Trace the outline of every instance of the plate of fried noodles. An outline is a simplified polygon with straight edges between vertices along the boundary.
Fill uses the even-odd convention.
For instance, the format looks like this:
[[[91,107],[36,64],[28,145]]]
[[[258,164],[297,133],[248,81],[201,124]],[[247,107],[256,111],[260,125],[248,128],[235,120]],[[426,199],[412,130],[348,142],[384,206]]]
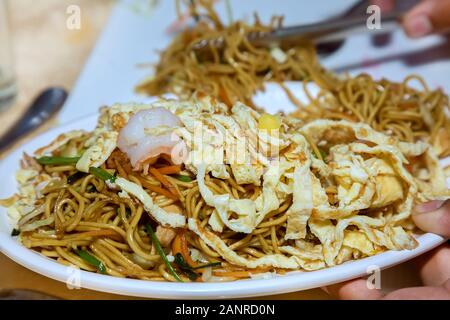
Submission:
[[[0,173],[4,180],[0,188],[0,250],[12,259],[30,269],[73,286],[143,297],[178,298],[221,298],[258,296],[302,290],[331,284],[367,275],[368,270],[387,268],[422,254],[445,241],[442,237],[418,230],[411,218],[414,205],[450,197],[446,176],[450,150],[450,121],[448,96],[440,90],[432,90],[421,77],[412,74],[399,84],[383,79],[377,80],[366,74],[353,76],[336,74],[321,67],[312,44],[307,42],[296,47],[257,47],[247,41],[246,33],[275,29],[283,20],[275,17],[268,25],[256,18],[253,25],[238,21],[226,25],[220,21],[210,1],[188,2],[188,13],[197,20],[193,26],[180,32],[162,53],[153,75],[135,86],[138,93],[152,97],[148,104],[120,103],[100,108],[97,114],[44,133],[13,152],[0,163]],[[195,42],[219,37],[226,39],[224,48],[211,46],[199,52],[194,48]],[[274,110],[272,101],[290,101],[291,110]]]

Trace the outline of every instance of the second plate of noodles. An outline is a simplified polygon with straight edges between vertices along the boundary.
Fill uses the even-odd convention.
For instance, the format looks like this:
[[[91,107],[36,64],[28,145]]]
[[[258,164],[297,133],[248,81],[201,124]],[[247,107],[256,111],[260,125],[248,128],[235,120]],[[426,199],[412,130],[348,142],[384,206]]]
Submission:
[[[285,93],[290,101],[298,109],[291,114],[305,123],[318,119],[342,120],[367,123],[374,129],[407,142],[426,141],[433,145],[441,158],[450,155],[450,109],[447,95],[439,89],[432,90],[419,75],[410,75],[400,84],[385,79],[377,80],[366,74],[355,75],[338,74],[326,69],[322,66],[313,44],[308,41],[285,47],[273,46],[259,46],[249,41],[248,37],[254,34],[269,32],[281,26],[283,22],[282,17],[274,16],[269,23],[262,22],[255,13],[254,23],[237,20],[227,24],[222,21],[214,7],[214,1],[203,0],[199,1],[179,1],[178,19],[190,17],[194,20],[192,26],[186,27],[175,37],[170,45],[161,52],[160,59],[155,67],[154,74],[136,87],[137,92],[145,95],[156,96],[170,93],[187,100],[194,92],[204,92],[231,107],[238,101],[259,110],[274,107],[263,103],[256,105],[254,95],[265,90],[267,84],[277,84]],[[313,82],[320,90],[318,96],[309,92],[308,87]],[[210,41],[202,50],[197,50],[195,46],[203,41]],[[298,93],[306,94],[308,101],[302,101],[297,98]],[[297,86],[286,86],[287,81],[298,82]],[[216,40],[223,42],[223,46],[214,46]],[[279,105],[279,109],[286,110],[287,105]]]

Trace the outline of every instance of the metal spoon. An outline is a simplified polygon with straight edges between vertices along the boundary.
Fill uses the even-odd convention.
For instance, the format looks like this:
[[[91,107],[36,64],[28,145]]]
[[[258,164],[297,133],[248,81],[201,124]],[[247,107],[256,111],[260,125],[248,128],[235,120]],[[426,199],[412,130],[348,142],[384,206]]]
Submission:
[[[7,133],[0,138],[0,153],[10,146],[20,138],[34,130],[43,124],[61,109],[68,95],[64,89],[60,88],[49,88],[42,92],[33,102],[24,114]]]

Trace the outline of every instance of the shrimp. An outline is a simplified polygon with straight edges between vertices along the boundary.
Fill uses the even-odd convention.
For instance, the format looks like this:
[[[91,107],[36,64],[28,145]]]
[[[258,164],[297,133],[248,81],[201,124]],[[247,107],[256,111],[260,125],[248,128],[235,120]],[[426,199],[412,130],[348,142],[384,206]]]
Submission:
[[[174,133],[174,129],[182,125],[182,123],[178,117],[163,107],[151,108],[153,109],[142,110],[131,116],[127,124],[123,127],[119,133],[118,141],[117,145],[122,152],[126,153],[132,165],[134,170],[141,170],[144,164],[150,162],[162,154],[171,154],[173,148],[180,143],[184,143]]]

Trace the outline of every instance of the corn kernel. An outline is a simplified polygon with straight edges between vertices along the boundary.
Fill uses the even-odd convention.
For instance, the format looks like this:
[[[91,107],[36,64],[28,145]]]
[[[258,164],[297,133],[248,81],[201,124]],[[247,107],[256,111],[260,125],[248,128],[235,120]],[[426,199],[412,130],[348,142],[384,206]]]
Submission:
[[[272,115],[267,113],[263,113],[265,114],[262,114],[260,118],[259,117],[258,128],[261,130],[268,130],[269,132],[272,130],[276,130],[280,128],[281,124],[281,119],[279,115]]]

